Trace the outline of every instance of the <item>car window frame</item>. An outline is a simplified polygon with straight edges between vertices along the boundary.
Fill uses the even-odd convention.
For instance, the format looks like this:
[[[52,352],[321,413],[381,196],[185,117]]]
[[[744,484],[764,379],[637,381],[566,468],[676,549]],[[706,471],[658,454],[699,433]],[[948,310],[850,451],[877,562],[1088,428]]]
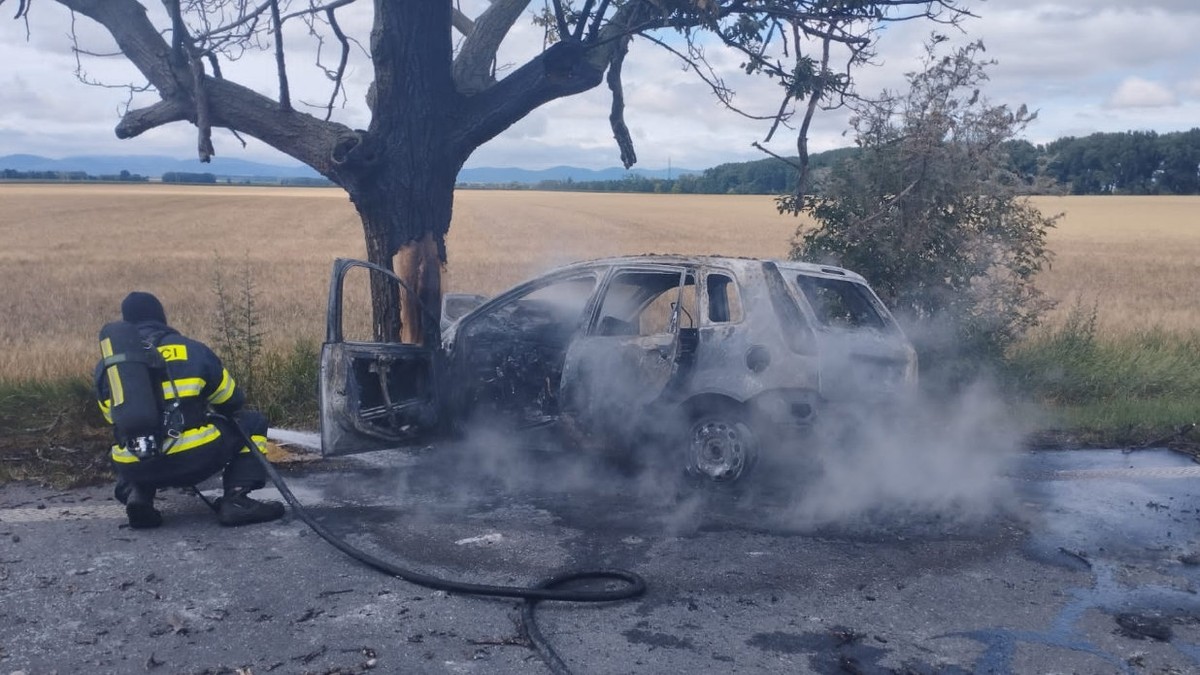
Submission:
[[[695,288],[697,303],[699,303],[699,282],[701,266],[693,263],[673,261],[669,262],[648,262],[620,263],[611,265],[601,284],[593,295],[589,316],[582,334],[591,337],[604,337],[597,332],[600,320],[600,310],[612,282],[622,273],[638,271],[660,273],[668,272],[677,273],[680,278],[691,276],[696,279]],[[653,297],[638,306],[638,314],[645,310],[657,297]],[[676,325],[674,331],[652,335],[678,335],[680,326]],[[677,291],[684,284],[678,283],[675,287]],[[699,319],[694,319],[697,328],[700,324]]]
[[[595,277],[595,284],[580,314],[580,326],[584,326],[590,314],[594,313],[594,307],[599,293],[611,271],[611,265],[601,265],[572,268],[558,271],[549,275],[528,280],[489,300],[462,317],[454,325],[455,344],[462,344],[469,341],[469,330],[471,326],[507,303],[518,300],[530,294],[554,284],[589,275]]]
[[[701,275],[703,291],[702,302],[700,307],[702,320],[698,322],[698,328],[707,328],[740,325],[746,321],[747,311],[745,301],[745,295],[741,289],[742,283],[737,274],[731,268],[705,265],[701,271]],[[713,322],[709,314],[710,303],[709,299],[708,276],[713,273],[728,277],[732,282],[740,311],[740,317],[735,321]]]

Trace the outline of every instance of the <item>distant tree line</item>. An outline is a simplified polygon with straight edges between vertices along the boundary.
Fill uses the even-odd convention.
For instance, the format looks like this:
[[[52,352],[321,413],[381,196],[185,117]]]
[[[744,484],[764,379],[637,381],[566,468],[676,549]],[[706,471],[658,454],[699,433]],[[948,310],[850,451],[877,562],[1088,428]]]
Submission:
[[[213,184],[217,183],[217,178],[215,174],[209,173],[204,173],[182,172],[173,171],[163,173],[161,179],[163,183]]]
[[[92,181],[119,182],[147,182],[149,177],[131,173],[124,169],[118,174],[105,174],[94,176],[82,171],[22,171],[11,169],[2,169],[0,173],[0,179],[6,180],[59,181],[77,182]]]
[[[270,185],[316,187],[326,187],[333,186],[332,182],[323,177],[284,177],[280,178],[262,177],[225,177],[221,178],[211,173],[171,172],[167,172],[162,175],[161,181],[165,183],[207,184],[244,185]]]
[[[1189,131],[1160,134],[1153,132],[1096,133],[1083,138],[1065,137],[1044,145],[1035,145],[1021,139],[1004,143],[1010,167],[1022,183],[1021,189],[1028,194],[1065,193],[1080,195],[1120,194],[1137,195],[1173,194],[1186,195],[1200,194],[1200,127]],[[697,174],[687,174],[671,179],[652,178],[636,174],[617,180],[595,181],[550,180],[532,184],[510,183],[471,187],[498,189],[522,189],[572,191],[694,194],[752,194],[775,195],[791,192],[795,188],[796,172],[789,164],[774,158],[746,162],[721,164]],[[860,151],[852,147],[815,154],[810,159],[810,166],[818,191],[821,179],[835,165]]]
[[[1123,194],[1142,195],[1165,194],[1200,194],[1200,127],[1189,131],[1158,134],[1152,131],[1096,134],[1083,138],[1063,138],[1041,147],[1014,149],[1014,161],[1021,161],[1026,171],[1037,170],[1041,175],[1051,178],[1073,194]]]
[[[277,178],[265,177],[221,178],[211,173],[180,172],[176,171],[162,174],[160,181],[164,183],[206,184],[271,185],[317,187],[328,187],[334,184],[324,177],[289,177]],[[0,172],[0,180],[10,180],[56,182],[150,182],[150,177],[123,170],[116,174],[107,174],[93,175],[83,171],[25,171],[3,168]]]

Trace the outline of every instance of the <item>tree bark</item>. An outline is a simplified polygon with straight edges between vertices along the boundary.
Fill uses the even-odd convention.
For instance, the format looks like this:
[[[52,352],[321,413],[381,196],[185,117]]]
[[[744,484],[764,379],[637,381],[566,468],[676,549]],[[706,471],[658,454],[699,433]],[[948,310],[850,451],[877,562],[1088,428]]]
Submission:
[[[440,341],[440,275],[445,256],[445,236],[450,224],[456,176],[471,149],[450,143],[457,120],[454,111],[463,97],[454,88],[451,73],[451,3],[395,2],[376,0],[375,25],[372,31],[372,56],[376,73],[370,128],[345,139],[335,158],[339,182],[347,190],[362,220],[369,261],[396,271],[407,289],[398,293],[384,289],[381,280],[373,283],[373,319],[377,338],[431,346]]]
[[[362,221],[368,261],[395,271],[407,289],[398,293],[381,279],[372,279],[373,323],[377,339],[415,344],[436,345],[440,340],[440,275],[445,256],[445,235],[450,225],[455,178],[462,163],[439,151],[435,139],[430,139],[419,147],[406,146],[403,153],[391,152],[386,162],[363,168],[345,184]],[[414,166],[424,167],[419,170],[409,170]]]

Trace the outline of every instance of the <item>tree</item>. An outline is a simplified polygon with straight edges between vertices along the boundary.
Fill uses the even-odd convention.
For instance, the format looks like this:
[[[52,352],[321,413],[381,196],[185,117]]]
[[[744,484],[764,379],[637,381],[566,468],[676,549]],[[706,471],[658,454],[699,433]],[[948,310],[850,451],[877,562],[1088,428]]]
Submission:
[[[1159,182],[1164,192],[1171,194],[1200,194],[1200,128],[1195,128],[1187,132],[1165,135],[1159,138],[1163,145],[1162,153],[1163,157],[1162,170]]]
[[[833,169],[818,195],[806,195],[802,200],[781,197],[781,209],[809,214],[817,221],[814,228],[800,228],[793,246],[792,257],[836,262],[862,272],[885,301],[911,327],[925,368],[958,361],[947,356],[996,357],[1037,320],[1047,303],[1032,281],[1049,259],[1044,239],[1057,218],[1044,216],[1020,194],[1025,184],[1012,163],[1006,145],[1035,117],[1023,105],[1014,110],[987,102],[981,92],[989,62],[981,60],[983,44],[976,42],[943,57],[937,54],[945,39],[936,36],[928,43],[924,71],[908,74],[909,91],[901,96],[886,94],[874,103],[857,104],[852,123],[860,151]],[[948,327],[946,331],[930,331],[930,325]]]
[[[802,150],[812,110],[852,93],[849,71],[870,57],[874,36],[884,22],[922,18],[954,24],[966,12],[949,0],[546,0],[533,15],[544,31],[544,50],[500,79],[499,49],[530,4],[530,0],[493,0],[472,18],[449,0],[375,0],[368,11],[366,0],[164,0],[161,8],[134,0],[55,0],[68,9],[98,22],[116,42],[116,53],[133,63],[159,101],[126,111],[115,128],[118,138],[131,138],[164,125],[187,121],[197,126],[199,159],[206,162],[215,153],[211,131],[215,127],[254,137],[304,163],[346,190],[362,221],[368,260],[395,269],[429,312],[386,294],[384,284],[373,284],[373,312],[377,335],[396,335],[398,327],[406,341],[437,339],[441,264],[445,262],[455,176],[473,151],[543,104],[591,89],[606,81],[612,92],[611,126],[626,168],[637,160],[623,114],[622,65],[632,39],[642,36],[683,58],[731,108],[733,95],[705,60],[705,46],[720,43],[743,54],[745,71],[774,78],[782,87],[781,104],[763,119],[774,121],[768,136],[789,120],[797,101],[807,105],[800,135]],[[335,58],[320,50],[317,65],[329,77],[330,97],[311,112],[298,109],[290,94],[287,46],[305,39],[335,48]],[[348,86],[347,63],[356,48],[367,52],[373,76],[365,95],[371,115],[366,129],[356,129],[334,119]],[[222,71],[253,49],[274,54],[277,90],[275,98],[225,77]],[[363,17],[370,11],[369,35],[343,31],[343,19]],[[17,0],[17,18],[27,17],[32,0]],[[80,57],[101,55],[76,43]]]

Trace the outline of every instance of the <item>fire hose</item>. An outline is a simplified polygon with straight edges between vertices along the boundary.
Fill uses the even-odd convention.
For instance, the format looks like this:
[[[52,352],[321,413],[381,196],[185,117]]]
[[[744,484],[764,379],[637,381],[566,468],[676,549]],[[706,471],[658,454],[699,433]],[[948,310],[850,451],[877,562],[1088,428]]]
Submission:
[[[298,518],[329,544],[369,567],[411,583],[433,589],[460,594],[523,599],[522,624],[529,642],[551,671],[557,675],[570,674],[570,670],[538,628],[535,612],[538,603],[542,601],[586,602],[610,602],[640,597],[647,589],[643,578],[631,571],[612,568],[566,570],[545,579],[530,587],[491,585],[443,579],[390,562],[351,545],[317,521],[295,497],[279,472],[262,452],[253,452],[264,468],[268,476]],[[603,579],[623,582],[623,586],[614,589],[594,590],[562,588],[572,582]],[[234,420],[214,415],[219,419],[224,419],[235,428],[250,449],[257,446]]]

